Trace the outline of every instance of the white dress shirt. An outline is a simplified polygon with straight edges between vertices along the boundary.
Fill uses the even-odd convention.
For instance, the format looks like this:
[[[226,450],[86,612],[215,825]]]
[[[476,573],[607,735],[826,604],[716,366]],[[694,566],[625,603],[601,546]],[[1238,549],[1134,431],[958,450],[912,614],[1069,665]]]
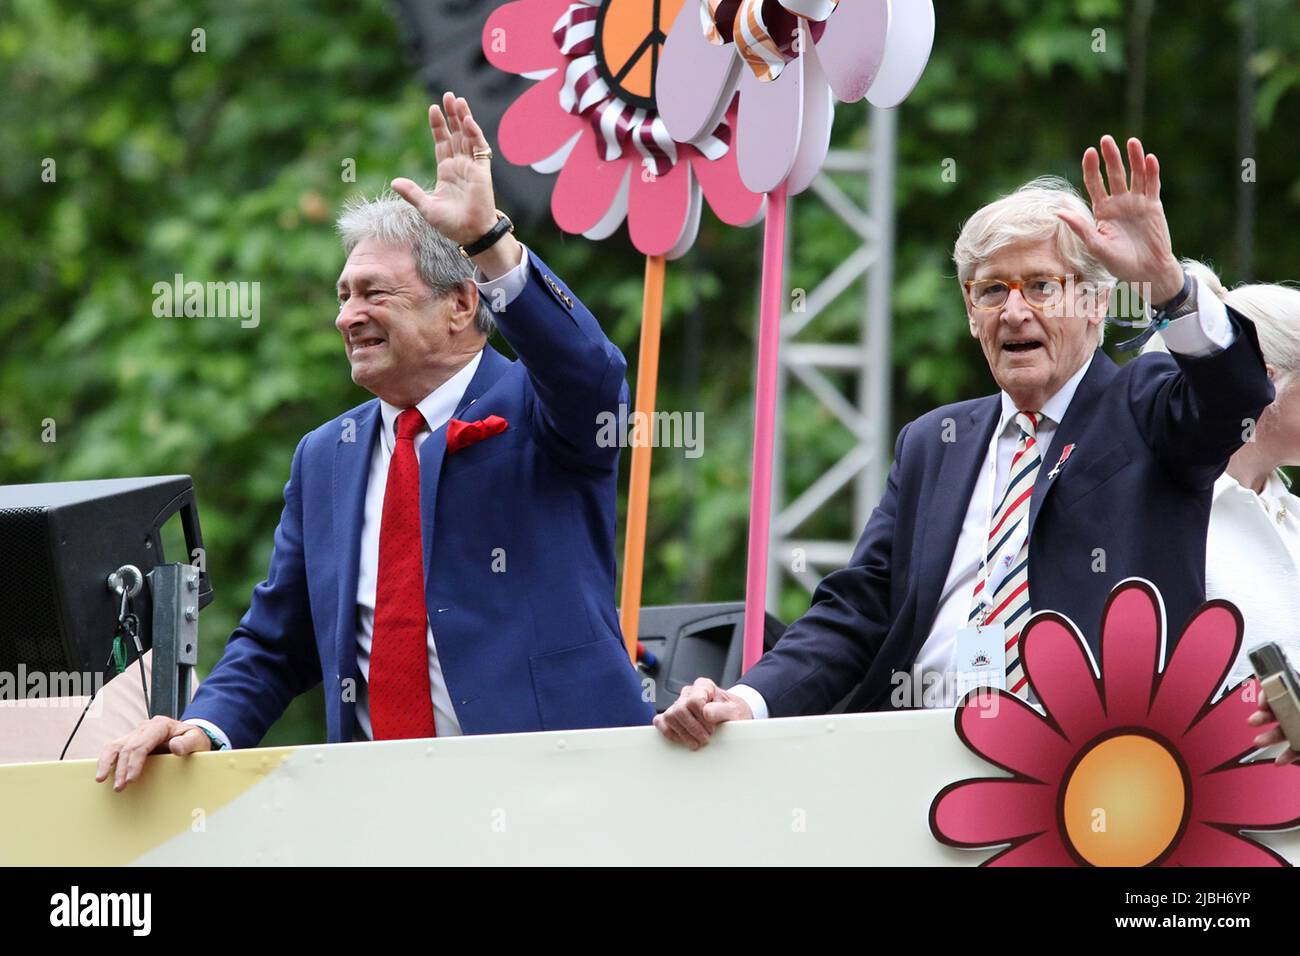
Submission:
[[[356,600],[357,608],[357,662],[360,675],[356,699],[357,739],[372,739],[368,700],[368,682],[376,600],[382,515],[388,472],[396,440],[396,421],[403,409],[381,400],[381,434],[373,452],[364,506]],[[415,435],[414,442],[417,458],[421,447],[434,430],[446,424],[460,404],[482,358],[480,351],[470,362],[416,405],[429,426]],[[429,675],[436,730],[438,736],[458,736],[461,731],[441,667],[431,625],[426,624]],[[430,567],[430,574],[436,573],[436,568]]]
[[[1020,431],[1014,420],[1018,410],[1005,390],[1001,394],[1001,416],[971,496],[947,576],[941,592],[936,618],[913,666],[911,679],[922,691],[917,695],[925,707],[954,707],[957,699],[957,668],[953,660],[957,631],[967,624],[987,537],[990,504],[1005,488]],[[1197,280],[1197,312],[1175,319],[1160,333],[1170,350],[1189,357],[1202,357],[1221,351],[1233,342],[1233,333],[1225,305],[1206,287]],[[1037,429],[1037,444],[1045,453],[1091,363],[1092,357],[1039,409],[1045,417]],[[767,704],[758,690],[740,683],[729,690],[746,702],[757,720],[769,716]],[[1049,469],[1056,463],[1043,462]]]
[[[364,506],[357,588],[357,659],[360,675],[356,701],[357,739],[371,740],[367,684],[372,641],[383,501],[388,471],[396,436],[396,419],[402,410],[381,400],[381,429],[373,453]],[[414,438],[416,453],[433,431],[445,424],[453,415],[481,361],[481,351],[468,364],[417,404],[429,426]],[[431,692],[437,736],[457,736],[462,734],[439,662],[437,649],[431,627],[427,627],[428,661]],[[529,254],[525,246],[519,265],[499,278],[490,281],[476,269],[475,281],[483,300],[494,306],[508,304],[523,291],[529,276]],[[228,736],[217,726],[206,720],[193,719],[185,722],[208,729],[226,749],[231,745]],[[437,574],[439,569],[432,567],[428,573]]]
[[[1206,582],[1207,598],[1224,598],[1238,606],[1244,619],[1243,643],[1225,684],[1230,687],[1253,674],[1247,651],[1252,647],[1270,641],[1280,644],[1292,662],[1300,661],[1300,636],[1296,630],[1300,615],[1300,498],[1289,492],[1278,473],[1271,473],[1261,495],[1241,484],[1225,472],[1215,483],[1207,543]]]

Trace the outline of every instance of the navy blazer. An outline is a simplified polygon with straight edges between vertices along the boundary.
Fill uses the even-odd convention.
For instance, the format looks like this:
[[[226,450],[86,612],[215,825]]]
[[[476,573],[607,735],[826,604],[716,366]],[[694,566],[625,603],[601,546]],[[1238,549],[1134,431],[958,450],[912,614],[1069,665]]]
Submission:
[[[1228,349],[1200,359],[1149,353],[1120,367],[1098,349],[1055,433],[1034,488],[1029,515],[1029,583],[1033,610],[1057,610],[1075,622],[1097,655],[1100,622],[1107,594],[1123,579],[1137,575],[1152,581],[1163,595],[1170,648],[1195,609],[1205,600],[1205,551],[1213,483],[1243,440],[1246,421],[1254,421],[1273,398],[1253,323],[1229,309],[1237,337]],[[819,584],[808,612],[788,628],[775,647],[744,675],[742,682],[760,691],[774,717],[827,713],[856,688],[850,710],[888,709],[896,672],[909,672],[929,634],[973,491],[1002,408],[999,394],[940,407],[907,424],[900,432],[883,499],[871,516],[847,567],[829,574]],[[1050,473],[1069,443],[1076,447],[1054,478]]]
[[[428,615],[458,720],[467,735],[645,724],[654,716],[623,645],[614,599],[618,447],[600,447],[596,417],[627,402],[626,361],[591,314],[531,251],[529,278],[522,292],[495,316],[498,328],[519,357],[514,363],[488,346],[453,418],[471,421],[498,414],[509,422],[507,430],[448,456],[444,424],[420,447],[421,521]],[[293,459],[267,577],[253,592],[251,605],[183,717],[206,719],[224,730],[235,747],[255,746],[293,698],[323,681],[329,741],[353,740],[357,681],[357,586],[363,509],[371,460],[382,422],[376,398],[317,428],[300,441]]]

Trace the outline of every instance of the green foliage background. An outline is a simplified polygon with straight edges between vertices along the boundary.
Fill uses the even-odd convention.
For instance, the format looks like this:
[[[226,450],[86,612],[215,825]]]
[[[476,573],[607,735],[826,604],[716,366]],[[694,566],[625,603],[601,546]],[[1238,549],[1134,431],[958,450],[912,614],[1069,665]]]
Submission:
[[[342,261],[332,218],[347,196],[377,190],[396,174],[431,180],[435,170],[424,115],[429,100],[404,53],[392,7],[385,1],[0,0],[0,483],[188,472],[195,478],[217,599],[203,617],[203,669],[210,667],[265,571],[293,447],[304,432],[368,396],[352,385],[333,323],[333,283]],[[1252,268],[1235,230],[1241,175],[1239,84],[1244,66],[1253,90],[1249,112],[1257,124],[1253,273],[1271,281],[1296,276],[1300,198],[1300,19],[1292,0],[1255,0],[1258,40],[1246,58],[1237,44],[1245,4],[1158,0],[964,0],[938,3],[939,33],[926,75],[899,114],[894,309],[894,428],[936,404],[993,391],[981,355],[968,334],[949,254],[959,223],[976,207],[1037,174],[1058,173],[1078,183],[1079,154],[1104,133],[1137,134],[1160,156],[1176,251],[1214,262],[1230,283]],[[753,337],[761,231],[727,230],[707,213],[696,249],[669,269],[659,406],[704,412],[706,455],[694,460],[668,448],[655,456],[645,603],[738,599],[742,595],[748,491]],[[582,295],[635,367],[643,263],[622,234],[599,246],[541,225],[523,238]],[[152,285],[174,275],[261,283],[261,324],[244,330],[236,319],[162,319],[152,316]],[[790,489],[802,489],[848,448],[849,438],[807,394],[794,389],[784,425]],[[788,286],[810,289],[854,248],[853,237],[818,201],[794,202]],[[296,702],[266,742],[323,740],[322,703],[314,693]],[[817,323],[819,337],[853,339],[863,292],[855,286]],[[846,536],[853,518],[847,496],[821,511],[804,529],[809,535]],[[866,114],[862,108],[840,109],[835,145],[863,145]],[[807,594],[789,584],[779,601],[786,620],[806,608]],[[207,52],[190,52],[194,27],[206,29]],[[357,183],[340,178],[345,156],[356,159]],[[41,182],[42,160],[57,162],[57,182]],[[46,418],[57,422],[57,442],[40,440]],[[844,179],[844,191],[860,197],[862,183]]]

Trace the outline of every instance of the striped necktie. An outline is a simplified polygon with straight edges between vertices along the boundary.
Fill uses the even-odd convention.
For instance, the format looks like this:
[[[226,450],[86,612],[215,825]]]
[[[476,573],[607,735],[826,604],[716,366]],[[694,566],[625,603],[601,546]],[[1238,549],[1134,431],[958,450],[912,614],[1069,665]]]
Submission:
[[[1028,692],[1019,652],[1020,631],[1031,613],[1028,575],[1029,542],[1027,536],[1009,564],[1007,572],[996,585],[989,601],[987,616],[983,613],[986,602],[981,599],[991,569],[1008,544],[1023,535],[1027,525],[1033,490],[1041,462],[1041,455],[1036,438],[1036,430],[1043,417],[1041,412],[1018,412],[1015,420],[1020,429],[1020,436],[1010,469],[1008,483],[994,515],[988,537],[982,574],[973,594],[973,605],[968,621],[969,625],[1003,624],[1006,637],[1005,644],[1006,685],[1012,693],[1024,698]]]

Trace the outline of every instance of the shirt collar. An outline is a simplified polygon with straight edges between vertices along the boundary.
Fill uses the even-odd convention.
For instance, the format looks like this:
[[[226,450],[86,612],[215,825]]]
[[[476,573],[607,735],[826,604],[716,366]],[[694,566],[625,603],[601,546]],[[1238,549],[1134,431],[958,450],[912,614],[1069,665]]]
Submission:
[[[1257,495],[1253,490],[1243,485],[1225,470],[1215,482],[1211,500],[1216,501],[1224,495],[1235,492],[1243,498],[1263,498],[1273,502],[1284,501],[1292,495],[1282,479],[1276,471],[1269,474],[1262,495]]]
[[[1062,421],[1077,389],[1095,357],[1095,352],[1060,389],[1045,402],[1042,408],[1037,410],[1055,426]],[[1000,393],[1001,401],[1001,417],[996,434],[1002,434],[1014,420],[1019,411],[1010,395],[1005,390]]]
[[[417,404],[431,431],[440,427],[448,421],[457,409],[481,361],[483,353],[481,349],[466,365]],[[381,412],[383,424],[383,437],[386,446],[392,447],[396,436],[396,420],[403,409],[381,400]]]

